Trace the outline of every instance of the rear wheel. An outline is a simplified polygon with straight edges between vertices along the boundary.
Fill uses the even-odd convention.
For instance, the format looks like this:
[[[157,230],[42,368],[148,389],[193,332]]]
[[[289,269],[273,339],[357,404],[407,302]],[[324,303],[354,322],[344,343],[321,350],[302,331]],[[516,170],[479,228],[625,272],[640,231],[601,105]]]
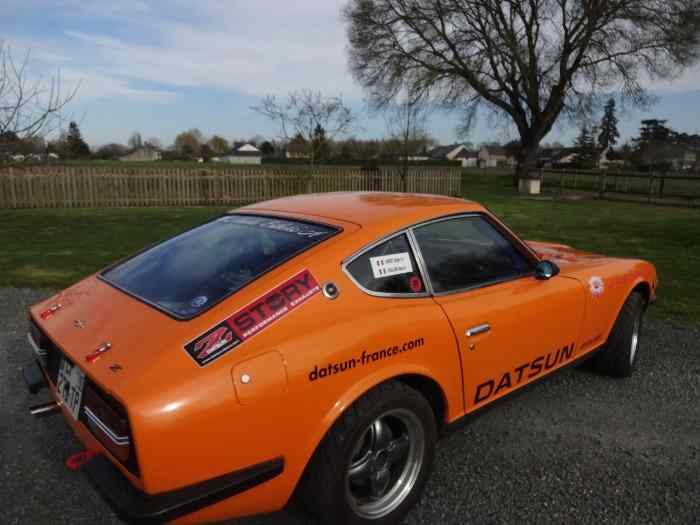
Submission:
[[[643,321],[643,316],[645,308],[645,301],[641,294],[633,291],[623,306],[605,346],[595,357],[595,366],[600,372],[617,377],[629,377],[633,372],[637,362],[640,337]]]
[[[325,522],[343,524],[396,524],[417,501],[429,474],[434,458],[436,435],[435,419],[430,406],[420,393],[398,382],[392,381],[380,385],[363,396],[341,416],[321,443],[306,473],[302,492],[306,505]]]

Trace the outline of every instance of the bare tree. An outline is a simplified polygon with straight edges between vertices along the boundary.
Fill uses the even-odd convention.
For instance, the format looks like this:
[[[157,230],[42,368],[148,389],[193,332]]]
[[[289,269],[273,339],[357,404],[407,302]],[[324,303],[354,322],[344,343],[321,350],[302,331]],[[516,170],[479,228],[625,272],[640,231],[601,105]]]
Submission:
[[[339,136],[347,134],[354,129],[357,119],[350,108],[346,106],[341,97],[326,97],[317,91],[309,90],[300,90],[289,93],[284,99],[280,100],[274,95],[269,95],[263,98],[259,105],[250,108],[254,111],[263,115],[279,125],[282,139],[288,143],[295,135],[301,135],[309,146],[310,164],[314,165],[324,145],[321,140],[314,140],[318,134],[317,127],[325,132],[325,139],[329,141]]]
[[[146,146],[157,150],[161,150],[164,148],[160,139],[156,137],[151,137],[145,141],[144,144]]]
[[[645,75],[669,79],[697,61],[700,38],[700,12],[698,0],[350,0],[343,13],[348,24],[350,66],[355,78],[361,83],[375,103],[387,104],[407,86],[415,93],[430,92],[436,100],[450,107],[459,107],[465,111],[465,122],[470,122],[479,106],[483,105],[508,119],[520,134],[517,176],[525,176],[535,166],[538,146],[562,114],[571,117],[588,116],[613,90],[632,103],[642,104],[649,101],[642,82]]]
[[[22,141],[45,136],[59,127],[61,110],[76,96],[79,85],[66,93],[62,89],[60,75],[48,78],[30,76],[28,69],[30,58],[29,50],[19,62],[14,57],[10,48],[0,41],[0,143],[11,140]]]
[[[426,127],[429,107],[423,97],[406,94],[396,102],[385,106],[385,120],[389,134],[400,141],[401,147],[402,170],[401,175],[402,183],[406,192],[406,179],[410,158],[416,156],[421,148],[425,146],[426,139],[428,135]]]
[[[128,146],[132,149],[137,149],[142,147],[143,145],[143,141],[141,133],[137,131],[132,134],[128,140]]]

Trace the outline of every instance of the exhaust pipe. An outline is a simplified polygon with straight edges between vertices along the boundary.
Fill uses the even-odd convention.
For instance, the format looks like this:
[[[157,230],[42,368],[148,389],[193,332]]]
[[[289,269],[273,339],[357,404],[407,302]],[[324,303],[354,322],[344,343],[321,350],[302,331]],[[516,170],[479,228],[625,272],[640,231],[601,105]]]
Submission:
[[[31,415],[37,417],[37,418],[44,417],[55,414],[60,412],[60,404],[54,400],[50,402],[41,404],[30,407],[29,411]]]

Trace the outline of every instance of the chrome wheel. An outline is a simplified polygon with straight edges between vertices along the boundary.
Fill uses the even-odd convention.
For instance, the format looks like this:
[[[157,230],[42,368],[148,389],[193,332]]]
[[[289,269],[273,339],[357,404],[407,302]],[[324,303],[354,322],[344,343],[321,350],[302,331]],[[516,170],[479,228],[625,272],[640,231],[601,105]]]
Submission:
[[[360,516],[366,519],[379,519],[394,511],[406,498],[411,492],[416,483],[423,465],[425,453],[425,433],[420,420],[413,412],[403,409],[394,409],[386,412],[373,421],[363,433],[354,447],[352,456],[347,470],[347,497],[351,507]]]
[[[634,322],[631,340],[630,355],[630,365],[633,365],[635,360],[639,339],[639,335],[641,323],[641,315],[636,317]]]

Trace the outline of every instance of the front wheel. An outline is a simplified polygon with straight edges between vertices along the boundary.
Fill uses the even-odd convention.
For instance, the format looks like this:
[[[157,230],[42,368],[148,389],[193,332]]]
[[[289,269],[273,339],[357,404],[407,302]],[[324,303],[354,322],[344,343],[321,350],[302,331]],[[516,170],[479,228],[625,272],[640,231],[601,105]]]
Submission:
[[[306,505],[325,522],[341,524],[377,524],[386,525],[399,522],[417,501],[428,477],[434,459],[436,438],[436,423],[431,407],[421,394],[399,382],[390,381],[375,388],[363,396],[342,415],[323,440],[313,459],[305,476],[303,494]]]
[[[645,301],[641,294],[633,291],[628,298],[622,308],[604,348],[595,356],[595,366],[600,372],[617,377],[629,377],[633,372],[637,362],[640,337],[645,307]]]

